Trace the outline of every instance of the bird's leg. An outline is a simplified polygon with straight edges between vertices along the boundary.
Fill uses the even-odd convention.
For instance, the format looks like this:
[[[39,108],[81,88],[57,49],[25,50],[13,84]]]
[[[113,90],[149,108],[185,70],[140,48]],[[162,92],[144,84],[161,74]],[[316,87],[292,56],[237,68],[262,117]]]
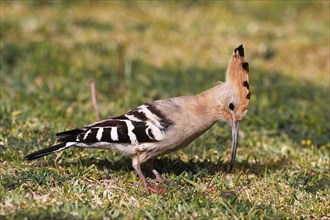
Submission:
[[[166,181],[165,180],[161,175],[161,174],[158,173],[158,171],[152,168],[152,172],[155,176],[157,181],[162,184],[166,185]]]
[[[139,159],[141,149],[136,149],[136,162],[133,162],[133,167],[139,176],[147,192],[150,193],[150,190],[154,192],[156,192],[160,194],[163,194],[166,190],[160,188],[154,185],[153,185],[147,181],[142,172],[141,168],[140,157]]]
[[[145,188],[148,193],[150,193],[148,187],[148,183],[143,174],[141,170],[140,160],[139,158],[140,150],[138,149],[136,149],[136,154],[137,162],[135,165],[133,162],[133,167],[134,169],[137,173]]]

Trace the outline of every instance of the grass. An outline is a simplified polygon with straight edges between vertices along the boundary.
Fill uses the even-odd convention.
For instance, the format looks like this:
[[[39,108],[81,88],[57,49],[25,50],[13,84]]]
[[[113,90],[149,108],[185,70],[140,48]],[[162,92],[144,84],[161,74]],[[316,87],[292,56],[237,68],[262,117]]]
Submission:
[[[329,154],[330,149],[329,64],[329,2],[323,1],[305,2],[221,2],[195,3],[190,1],[178,3],[143,2],[111,3],[92,3],[83,0],[78,4],[58,2],[39,2],[1,1],[1,31],[0,158],[0,218],[5,219],[103,219],[281,219],[286,218],[293,219],[330,219]],[[170,183],[164,195],[146,194],[142,187],[137,189],[132,185],[140,181],[132,169],[130,159],[110,151],[73,149],[58,153],[36,161],[28,162],[23,159],[24,155],[56,142],[54,133],[86,124],[95,120],[88,83],[89,79],[95,79],[97,95],[102,117],[119,114],[150,100],[197,93],[224,79],[225,68],[233,49],[240,44],[245,45],[247,59],[250,64],[250,86],[252,93],[248,116],[240,123],[239,146],[234,170],[230,175],[223,172],[229,161],[231,138],[230,127],[224,123],[219,123],[185,149],[156,159],[155,165]],[[126,98],[121,95],[119,74],[122,62],[125,67],[127,82]]]

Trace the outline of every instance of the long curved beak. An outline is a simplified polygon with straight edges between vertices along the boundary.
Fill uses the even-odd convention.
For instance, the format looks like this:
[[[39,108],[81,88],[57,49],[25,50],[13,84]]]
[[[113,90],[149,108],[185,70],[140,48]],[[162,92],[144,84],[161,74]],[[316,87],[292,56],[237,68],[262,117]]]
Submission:
[[[232,152],[231,156],[230,167],[228,172],[231,172],[234,165],[236,154],[237,147],[238,141],[238,136],[239,122],[237,121],[233,121],[232,124]]]

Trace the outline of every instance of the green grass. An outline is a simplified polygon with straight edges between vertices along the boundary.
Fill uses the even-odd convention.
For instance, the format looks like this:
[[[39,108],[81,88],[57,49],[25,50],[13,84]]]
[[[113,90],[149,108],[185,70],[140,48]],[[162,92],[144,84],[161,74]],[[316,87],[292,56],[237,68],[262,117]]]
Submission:
[[[329,155],[330,148],[329,39],[329,1],[301,2],[221,2],[196,3],[189,1],[180,3],[136,2],[100,4],[83,1],[78,4],[58,2],[50,3],[1,1],[1,36],[0,51],[1,55],[0,134],[0,219],[70,219],[211,219],[284,219],[330,218]],[[233,49],[244,43],[247,60],[250,64],[250,85],[252,93],[248,114],[240,124],[239,145],[234,171],[230,174],[223,172],[229,161],[231,138],[230,126],[219,122],[186,149],[155,159],[155,165],[169,182],[165,195],[147,194],[142,187],[134,188],[139,180],[131,166],[130,159],[114,152],[86,149],[70,149],[33,162],[24,161],[23,156],[56,142],[54,133],[84,125],[95,120],[88,81],[94,78],[97,89],[97,97],[102,117],[119,114],[150,100],[197,93],[224,79],[225,69]],[[127,80],[126,98],[120,93],[120,61],[124,61]],[[119,48],[123,48],[126,54],[121,57]]]

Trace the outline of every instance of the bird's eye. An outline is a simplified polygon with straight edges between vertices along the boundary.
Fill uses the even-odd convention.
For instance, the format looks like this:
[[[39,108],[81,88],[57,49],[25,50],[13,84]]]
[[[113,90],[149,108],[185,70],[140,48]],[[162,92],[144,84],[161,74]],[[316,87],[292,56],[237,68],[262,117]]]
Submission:
[[[236,106],[232,103],[229,104],[229,109],[233,111],[235,107]]]

